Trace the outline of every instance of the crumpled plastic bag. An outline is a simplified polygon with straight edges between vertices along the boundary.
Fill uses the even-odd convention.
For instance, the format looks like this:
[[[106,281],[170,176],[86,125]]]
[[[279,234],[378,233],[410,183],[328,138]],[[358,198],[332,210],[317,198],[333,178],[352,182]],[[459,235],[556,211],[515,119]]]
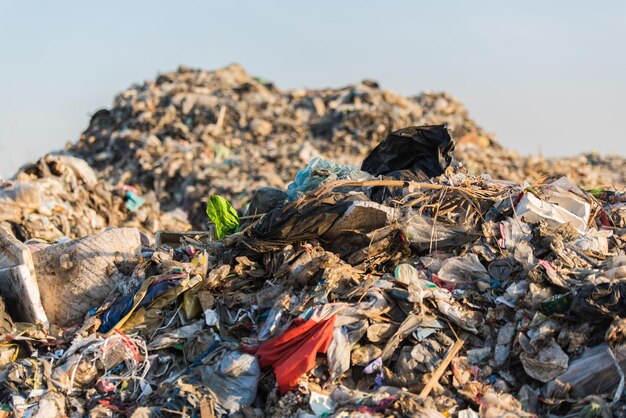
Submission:
[[[98,331],[104,333],[110,332],[114,328],[127,326],[126,322],[133,323],[133,316],[138,314],[143,308],[148,308],[160,298],[165,302],[178,297],[190,284],[189,273],[181,267],[173,266],[166,273],[149,277],[135,289],[129,293],[117,299],[101,316],[101,323]],[[146,325],[145,320],[142,320],[142,325]]]
[[[540,189],[540,198],[529,192],[525,193],[516,206],[516,213],[527,222],[534,223],[544,220],[551,226],[556,227],[562,224],[570,223],[581,235],[586,232],[591,212],[591,206],[583,192],[566,177],[563,177]]]
[[[501,248],[514,249],[517,245],[523,241],[530,241],[532,238],[532,231],[529,225],[517,218],[507,218],[499,224],[499,227],[501,238],[498,242]]]
[[[567,370],[569,359],[567,355],[555,341],[552,340],[535,354],[530,354],[523,351],[520,355],[520,359],[526,373],[531,377],[544,383],[552,380]]]
[[[67,408],[65,396],[61,393],[53,391],[49,391],[43,395],[36,404],[27,410],[24,414],[24,416],[28,416],[32,418],[55,418],[61,416],[67,416]]]
[[[227,200],[218,195],[211,195],[207,202],[206,211],[207,215],[211,220],[215,226],[216,235],[218,240],[229,234],[237,231],[239,227],[239,220],[237,212]]]
[[[243,244],[256,252],[264,252],[274,249],[282,249],[287,243],[317,239],[329,230],[336,221],[341,218],[353,202],[370,200],[363,194],[359,193],[342,194],[338,193],[330,193],[319,197],[291,203],[274,209],[267,214],[256,224],[250,229],[244,233]]]
[[[452,257],[445,260],[437,273],[439,277],[449,282],[452,282],[458,285],[469,282],[473,282],[479,280],[489,282],[491,277],[484,266],[483,266],[475,253],[469,253],[460,257]]]
[[[442,249],[448,247],[459,245],[467,240],[467,235],[466,231],[458,227],[453,227],[445,226],[439,223],[435,223],[432,218],[419,214],[414,214],[402,222],[405,228],[406,236],[412,246],[421,251],[431,251],[434,249]]]
[[[576,293],[571,306],[571,311],[575,313],[579,316],[588,320],[602,321],[611,319],[617,316],[623,317],[626,313],[626,280],[623,279],[617,282],[595,283],[589,283],[582,286]]]
[[[335,316],[333,315],[328,319],[319,321],[311,320],[306,321],[298,320],[294,321],[294,325],[282,334],[263,343],[257,348],[248,347],[245,351],[254,352],[259,359],[259,364],[264,368],[273,366],[280,393],[284,394],[296,385],[300,377],[314,367],[317,353],[326,353],[333,339]]]
[[[339,377],[350,368],[351,345],[348,337],[347,330],[343,327],[336,327],[333,333],[333,338],[327,351],[328,363],[330,374],[330,379],[333,380]]]
[[[421,174],[427,178],[435,177],[441,175],[450,164],[452,160],[451,152],[454,148],[455,144],[449,133],[446,125],[432,125],[430,126],[414,126],[401,129],[390,133],[377,147],[373,149],[363,162],[361,169],[375,176],[382,175],[393,176],[406,169],[414,174]]]
[[[337,180],[363,180],[371,177],[368,173],[351,166],[334,163],[317,157],[310,161],[308,165],[303,169],[298,171],[293,182],[288,185],[287,192],[287,197],[288,201],[295,201],[307,193],[327,183]]]
[[[286,244],[310,240],[318,240],[324,249],[337,254],[343,260],[354,266],[369,267],[386,262],[392,258],[408,257],[408,244],[402,235],[400,226],[392,222],[396,214],[392,208],[370,201],[364,193],[349,193],[329,193],[319,196],[310,196],[274,209],[267,214],[251,228],[244,232],[240,243],[248,249],[259,253],[275,250],[282,250]]]
[[[595,228],[591,228],[582,236],[574,241],[573,244],[584,251],[592,251],[601,254],[607,254],[609,250],[608,238],[613,237],[613,230],[599,230]]]
[[[546,384],[545,388],[547,396],[552,397],[560,395],[559,390],[564,386],[570,389],[569,396],[573,396],[577,398],[583,398],[590,395],[599,395],[614,392],[620,381],[620,376],[617,369],[615,361],[611,355],[609,346],[606,344],[601,344],[592,348],[586,350],[582,357],[570,363],[568,369],[552,381]],[[614,349],[615,357],[618,359],[620,367],[624,368],[626,365],[626,345],[622,345]]]
[[[467,310],[460,308],[459,306],[453,305],[442,299],[437,299],[437,309],[449,319],[462,328],[473,333],[478,333],[477,327],[483,324],[484,318],[480,312]]]
[[[524,411],[520,402],[511,395],[506,393],[498,393],[492,390],[485,394],[481,399],[481,405],[479,414],[480,418],[531,418],[536,416],[535,414]]]
[[[251,405],[256,396],[257,389],[257,385],[260,375],[260,368],[256,357],[245,353],[237,352],[230,352],[223,357],[216,365],[204,367],[200,372],[202,383],[215,398],[216,410],[221,414],[225,414],[237,412],[243,406]]]

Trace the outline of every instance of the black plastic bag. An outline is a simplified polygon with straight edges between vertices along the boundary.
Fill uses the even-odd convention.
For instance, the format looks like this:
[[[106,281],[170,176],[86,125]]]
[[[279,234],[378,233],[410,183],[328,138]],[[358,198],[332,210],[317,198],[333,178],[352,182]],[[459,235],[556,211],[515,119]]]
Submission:
[[[361,169],[375,176],[382,175],[394,177],[403,177],[401,172],[406,169],[418,176],[423,175],[427,178],[435,177],[441,175],[450,164],[452,160],[451,152],[454,148],[455,144],[449,133],[446,125],[433,125],[431,126],[416,126],[400,129],[389,134],[365,159],[362,164]]]
[[[596,285],[592,284],[587,284],[578,290],[571,306],[571,311],[580,317],[590,321],[596,321],[611,320],[616,316],[622,317],[626,315],[626,283],[604,283]]]
[[[364,193],[340,193],[330,192],[320,196],[306,196],[297,201],[274,209],[268,213],[256,224],[244,233],[240,242],[244,249],[257,253],[280,250],[287,244],[313,240],[318,241],[325,250],[333,252],[351,265],[367,268],[382,264],[392,259],[409,256],[408,242],[403,235],[401,226],[392,222],[391,209],[371,202]]]

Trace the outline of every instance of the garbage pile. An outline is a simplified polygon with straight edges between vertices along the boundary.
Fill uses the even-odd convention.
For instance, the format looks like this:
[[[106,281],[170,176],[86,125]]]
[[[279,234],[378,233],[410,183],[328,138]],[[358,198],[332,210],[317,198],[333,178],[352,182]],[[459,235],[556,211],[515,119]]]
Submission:
[[[85,160],[98,171],[100,177],[113,184],[131,182],[134,186],[153,191],[164,209],[182,208],[190,214],[190,219],[195,228],[202,228],[205,212],[199,203],[208,195],[221,194],[238,207],[243,207],[255,189],[265,186],[284,188],[297,172],[316,157],[342,164],[358,165],[368,151],[391,131],[406,126],[439,123],[446,123],[459,139],[471,133],[487,140],[488,136],[468,116],[464,107],[449,95],[428,93],[412,98],[406,98],[381,88],[371,80],[337,89],[280,91],[272,83],[250,76],[237,64],[211,72],[184,68],[160,75],[156,80],[133,86],[115,98],[112,108],[96,112],[79,142],[69,148],[72,154]]]
[[[494,144],[489,145],[473,142],[458,148],[455,157],[464,162],[469,172],[476,174],[490,173],[494,178],[522,182],[526,180],[533,182],[542,179],[548,176],[554,178],[566,176],[582,186],[608,186],[618,189],[623,188],[626,184],[625,158],[614,155],[606,156],[591,152],[577,156],[558,158],[545,158],[541,156],[522,156],[515,152]]]
[[[107,226],[134,226],[151,236],[158,230],[206,230],[203,200],[212,193],[224,196],[244,214],[255,190],[262,187],[286,188],[297,172],[316,158],[357,167],[367,153],[392,131],[414,125],[446,124],[457,141],[456,159],[473,175],[488,173],[494,178],[518,182],[538,180],[545,176],[568,176],[578,185],[626,186],[626,165],[622,158],[591,155],[556,160],[521,156],[505,149],[470,118],[464,106],[449,94],[428,92],[412,97],[405,97],[383,89],[372,80],[334,89],[304,90],[280,90],[270,82],[250,76],[237,64],[214,71],[197,70],[185,67],[160,75],[156,80],[133,86],[116,97],[111,108],[97,111],[77,143],[69,146],[61,155],[48,155],[35,164],[23,167],[13,180],[0,185],[0,200],[4,213],[0,215],[0,225],[22,240],[33,238],[53,240],[63,237],[77,238],[100,231]]]
[[[53,241],[68,237],[81,237],[103,229],[109,226],[124,226],[135,227],[152,234],[159,229],[190,229],[186,214],[180,209],[162,213],[154,193],[146,193],[140,196],[135,186],[124,184],[114,185],[97,178],[96,174],[84,160],[67,155],[56,155],[48,154],[35,163],[26,165],[10,180],[0,182],[0,229],[22,240],[33,238],[49,241]]]
[[[296,417],[608,417],[624,415],[626,280],[626,197],[611,188],[582,188],[566,177],[525,184],[473,175],[455,165],[451,154],[456,146],[445,125],[431,125],[395,130],[366,156],[359,168],[314,158],[284,189],[260,189],[251,200],[250,216],[241,217],[223,196],[211,196],[205,208],[213,229],[209,237],[193,232],[180,234],[175,243],[158,240],[153,245],[135,228],[111,229],[92,236],[56,243],[20,242],[9,234],[1,234],[0,290],[14,319],[0,323],[5,329],[0,345],[0,409],[19,417],[75,416]],[[77,304],[50,304],[55,300],[72,300]]]
[[[358,166],[367,153],[392,131],[414,125],[446,124],[460,145],[455,157],[476,174],[490,173],[492,177],[520,182],[537,180],[546,174],[570,177],[580,185],[626,185],[625,160],[589,156],[577,158],[550,160],[524,157],[506,150],[470,118],[465,107],[449,94],[428,92],[412,97],[404,97],[381,88],[376,82],[369,80],[335,89],[281,91],[270,82],[250,76],[237,64],[210,72],[183,67],[159,76],[156,80],[133,86],[116,97],[112,107],[96,112],[78,143],[70,147],[71,154],[84,159],[98,171],[98,176],[113,184],[128,183],[143,190],[154,192],[164,210],[184,208],[195,230],[204,226],[204,210],[200,203],[210,194],[221,194],[240,209],[249,202],[252,192],[259,187],[272,186],[284,189],[298,171],[316,157],[342,164]]]

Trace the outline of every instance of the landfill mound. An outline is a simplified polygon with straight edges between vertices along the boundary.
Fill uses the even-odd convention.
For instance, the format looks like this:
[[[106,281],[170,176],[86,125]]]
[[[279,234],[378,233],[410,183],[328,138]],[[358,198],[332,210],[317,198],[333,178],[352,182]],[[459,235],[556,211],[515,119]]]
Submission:
[[[469,173],[453,161],[455,142],[445,125],[407,126],[388,134],[356,167],[314,158],[283,188],[260,187],[252,197],[245,218],[223,196],[211,195],[204,209],[211,233],[158,232],[152,245],[137,227],[113,228],[72,240],[23,242],[0,230],[0,289],[10,317],[0,315],[0,412],[19,417],[78,416],[101,417],[390,417],[609,417],[626,415],[623,399],[626,359],[626,196],[611,187],[580,187],[567,177],[547,178],[529,185]],[[124,201],[133,210],[141,202],[135,191],[122,188]],[[56,161],[76,176],[83,165],[71,159]],[[57,166],[50,159],[41,168]]]
[[[255,189],[264,186],[286,187],[297,171],[317,157],[343,164],[358,165],[369,150],[392,130],[406,126],[439,123],[446,123],[457,139],[473,135],[488,141],[488,136],[467,115],[465,108],[449,95],[428,93],[410,99],[379,88],[375,82],[367,81],[337,89],[281,91],[272,84],[250,76],[237,64],[212,72],[185,68],[161,75],[155,80],[134,86],[117,96],[111,109],[97,111],[78,143],[69,149],[72,154],[84,159],[98,171],[98,175],[113,184],[129,183],[153,191],[164,209],[182,208],[190,214],[191,223],[198,229],[202,226],[204,210],[201,203],[210,194],[217,193],[226,197],[238,208],[243,207]]]
[[[367,81],[334,89],[302,90],[280,90],[271,83],[251,76],[238,64],[213,71],[182,68],[159,76],[156,80],[133,86],[116,97],[112,107],[96,112],[79,142],[68,149],[72,154],[85,160],[98,171],[98,176],[113,184],[129,184],[154,192],[164,210],[183,208],[190,216],[190,222],[196,229],[203,226],[203,201],[208,195],[217,193],[226,197],[239,209],[250,200],[252,191],[261,186],[285,187],[293,179],[296,172],[318,156],[329,161],[357,166],[371,149],[391,131],[413,125],[447,124],[458,144],[455,157],[476,174],[490,173],[494,178],[519,182],[536,180],[545,175],[568,176],[581,185],[626,185],[626,165],[623,158],[590,155],[563,159],[523,157],[500,146],[493,137],[473,121],[462,104],[447,93],[425,93],[412,97],[405,97],[379,87],[375,81]]]
[[[156,80],[133,86],[116,97],[112,107],[95,112],[80,140],[58,155],[49,155],[20,169],[13,179],[0,184],[0,227],[22,240],[37,238],[53,241],[65,237],[78,238],[110,226],[132,226],[152,235],[158,230],[205,230],[204,201],[211,193],[225,196],[243,215],[257,188],[270,186],[285,189],[298,171],[316,157],[342,164],[357,166],[372,148],[391,131],[411,125],[446,124],[457,142],[455,157],[470,174],[489,174],[496,179],[533,182],[546,176],[567,176],[580,185],[621,187],[626,184],[626,165],[622,157],[602,157],[592,154],[562,159],[521,156],[500,146],[493,137],[472,120],[464,106],[447,93],[424,93],[410,98],[382,89],[371,79],[337,89],[299,90],[280,90],[271,83],[251,76],[238,64],[213,71],[184,68],[160,75]]]

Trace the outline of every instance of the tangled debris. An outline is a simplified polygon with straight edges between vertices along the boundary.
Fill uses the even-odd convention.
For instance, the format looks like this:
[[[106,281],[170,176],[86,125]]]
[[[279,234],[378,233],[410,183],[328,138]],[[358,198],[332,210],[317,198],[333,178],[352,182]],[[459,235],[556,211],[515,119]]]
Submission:
[[[190,230],[186,213],[179,209],[166,212],[160,210],[160,205],[153,192],[140,191],[137,187],[130,185],[115,185],[97,178],[96,174],[84,160],[67,155],[47,155],[35,163],[26,165],[9,181],[0,182],[0,228],[22,240],[34,238],[52,242],[67,237],[82,237],[104,229],[109,226],[122,226],[135,227],[152,234],[159,229]]]
[[[445,126],[424,126],[393,131],[365,160],[360,170],[317,160],[297,174],[295,188],[255,194],[256,215],[238,218],[222,199],[211,199],[221,209],[208,211],[211,217],[230,216],[220,241],[197,233],[179,234],[176,245],[152,245],[135,229],[111,229],[98,235],[53,244],[30,240],[23,243],[2,233],[3,257],[0,264],[0,286],[14,320],[1,318],[4,329],[0,350],[0,404],[16,416],[68,416],[311,417],[410,416],[443,417],[622,416],[626,411],[622,398],[624,388],[626,291],[626,198],[616,190],[604,187],[582,188],[566,177],[522,184],[469,174],[449,157],[455,146]],[[47,317],[24,323],[24,313],[36,309],[33,287],[53,286],[60,279],[66,284],[53,296],[87,303],[50,306],[50,292],[39,292]],[[15,297],[22,291],[30,291],[28,302]]]

